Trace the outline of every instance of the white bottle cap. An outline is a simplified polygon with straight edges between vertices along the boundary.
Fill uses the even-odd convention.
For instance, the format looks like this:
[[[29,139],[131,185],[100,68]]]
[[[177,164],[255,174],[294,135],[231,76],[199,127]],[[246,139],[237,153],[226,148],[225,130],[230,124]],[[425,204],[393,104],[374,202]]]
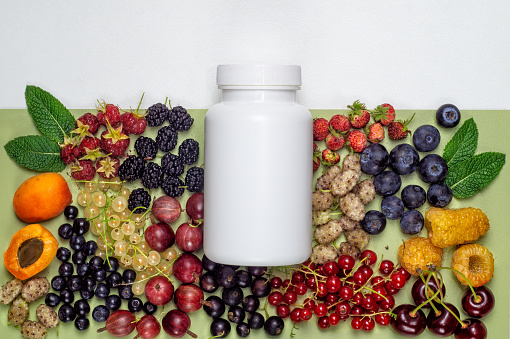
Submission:
[[[236,88],[248,86],[251,87],[291,86],[298,90],[301,85],[301,67],[296,65],[272,65],[250,64],[233,64],[231,65],[218,65],[217,70],[217,83],[219,88]]]

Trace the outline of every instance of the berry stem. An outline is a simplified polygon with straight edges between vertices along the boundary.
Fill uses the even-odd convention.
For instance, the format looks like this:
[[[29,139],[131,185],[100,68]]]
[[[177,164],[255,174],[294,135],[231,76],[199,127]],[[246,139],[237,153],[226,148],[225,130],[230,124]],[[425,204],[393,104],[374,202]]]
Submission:
[[[445,269],[450,270],[459,274],[465,279],[473,295],[474,299],[475,302],[479,302],[481,301],[481,297],[477,295],[472,285],[465,275],[461,272],[455,269],[448,267],[440,267],[437,269]]]

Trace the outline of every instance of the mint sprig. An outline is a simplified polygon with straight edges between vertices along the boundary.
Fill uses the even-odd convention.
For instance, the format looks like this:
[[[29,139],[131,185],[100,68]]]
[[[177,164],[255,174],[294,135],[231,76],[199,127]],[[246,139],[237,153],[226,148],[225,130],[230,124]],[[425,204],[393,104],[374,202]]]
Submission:
[[[60,155],[60,146],[55,142],[43,135],[29,135],[27,136],[18,137],[8,142],[4,147],[8,155],[21,166],[37,171],[46,172],[61,172],[66,166],[62,161]]]
[[[63,143],[65,136],[69,135],[71,131],[75,128],[75,119],[66,107],[61,102],[48,92],[38,87],[30,85],[26,87],[25,96],[28,111],[32,118],[36,126],[43,135],[58,143]]]
[[[444,149],[443,156],[444,160],[447,162],[448,166],[454,166],[454,165],[470,158],[475,154],[478,140],[478,130],[473,118],[470,118],[464,122],[462,126],[460,127],[452,138],[446,145]]]

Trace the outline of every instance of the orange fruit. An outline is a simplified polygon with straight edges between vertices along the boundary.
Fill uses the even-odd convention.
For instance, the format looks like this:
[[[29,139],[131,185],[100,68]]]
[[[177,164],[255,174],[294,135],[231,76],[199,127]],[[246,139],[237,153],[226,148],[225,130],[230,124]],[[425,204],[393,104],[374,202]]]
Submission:
[[[57,216],[63,212],[65,208],[72,202],[72,195],[68,185],[63,176],[58,173],[43,173],[34,176],[26,180],[19,186],[14,195],[13,202],[14,210],[19,219],[27,223],[34,223],[47,220]]]

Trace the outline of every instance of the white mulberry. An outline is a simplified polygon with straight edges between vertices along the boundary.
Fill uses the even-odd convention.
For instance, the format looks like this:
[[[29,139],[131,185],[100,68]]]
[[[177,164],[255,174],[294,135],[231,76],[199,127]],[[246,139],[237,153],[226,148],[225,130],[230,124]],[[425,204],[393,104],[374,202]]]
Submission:
[[[315,211],[324,211],[330,208],[334,202],[334,198],[330,191],[320,191],[320,190],[312,193],[312,210]]]
[[[356,185],[359,179],[359,174],[353,170],[349,169],[343,171],[338,175],[334,178],[330,185],[330,189],[332,194],[340,197],[345,195],[353,189]]]
[[[337,165],[333,165],[328,168],[325,173],[318,178],[316,182],[316,190],[329,190],[331,181],[343,170]]]
[[[345,215],[342,215],[339,219],[340,225],[344,231],[354,230],[354,229],[358,228],[359,224],[359,222],[351,219]]]
[[[352,258],[356,259],[360,258],[361,254],[361,252],[357,247],[352,244],[348,242],[342,242],[338,250],[338,256],[344,255],[348,255],[354,257]]]
[[[325,224],[332,219],[332,218],[331,214],[329,210],[325,211],[313,211],[312,214],[312,226],[317,226]]]
[[[15,326],[19,326],[23,324],[27,319],[29,315],[29,306],[27,302],[21,298],[17,298],[19,299],[14,300],[11,305],[8,311],[8,322]]]
[[[21,333],[23,337],[23,338],[30,339],[44,339],[47,333],[47,330],[41,323],[33,321],[27,321],[22,325],[21,329]]]
[[[349,218],[355,221],[360,221],[364,219],[365,213],[365,207],[360,198],[353,193],[349,193],[339,199],[339,206],[342,212]]]
[[[38,306],[36,310],[36,314],[37,318],[42,325],[47,329],[56,327],[59,323],[59,319],[57,313],[50,307],[44,304],[42,304]]]
[[[331,242],[338,238],[342,232],[342,228],[341,228],[339,220],[333,219],[325,224],[318,226],[314,232],[314,236],[316,240],[319,244],[326,244]]]
[[[360,157],[354,154],[348,154],[344,159],[342,164],[343,168],[344,171],[348,169],[354,170],[354,171],[358,173],[359,177],[361,174],[361,170]]]
[[[322,244],[318,244],[312,248],[312,252],[310,257],[311,261],[317,264],[323,264],[329,261],[335,261],[337,258],[337,251],[335,247],[331,245]]]
[[[22,288],[21,293],[22,297],[29,303],[34,301],[46,295],[49,290],[50,284],[46,277],[34,277],[25,283]]]
[[[365,179],[357,184],[353,192],[354,193],[360,198],[364,205],[366,205],[375,199],[376,193],[375,189],[375,185],[373,183],[370,179]]]
[[[370,241],[370,237],[368,233],[366,233],[363,229],[359,228],[356,229],[351,231],[347,231],[346,230],[345,235],[347,242],[348,242],[356,247],[361,251],[365,249]]]
[[[3,304],[8,304],[12,302],[20,293],[23,285],[21,280],[15,278],[5,284],[4,284],[0,290],[0,302]]]

